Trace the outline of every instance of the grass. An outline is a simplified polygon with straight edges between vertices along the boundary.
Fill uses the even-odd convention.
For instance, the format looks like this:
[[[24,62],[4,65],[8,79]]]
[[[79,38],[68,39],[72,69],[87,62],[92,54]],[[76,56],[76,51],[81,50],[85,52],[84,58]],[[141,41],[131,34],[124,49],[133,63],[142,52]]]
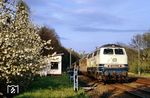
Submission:
[[[67,75],[65,74],[61,76],[54,76],[40,77],[36,78],[30,86],[28,90],[27,91],[20,94],[14,97],[15,98],[85,98],[89,97],[84,93],[84,90],[80,88],[78,92],[74,92],[73,89],[73,83],[71,83]]]
[[[141,73],[141,75],[140,75],[133,73],[129,72],[129,76],[130,75],[138,77],[141,77],[150,78],[150,73]]]

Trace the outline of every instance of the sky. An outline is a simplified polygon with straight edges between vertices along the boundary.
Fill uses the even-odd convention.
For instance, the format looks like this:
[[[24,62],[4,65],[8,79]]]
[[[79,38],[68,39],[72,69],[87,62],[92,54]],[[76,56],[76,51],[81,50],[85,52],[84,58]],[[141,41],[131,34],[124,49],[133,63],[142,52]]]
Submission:
[[[56,32],[60,38],[61,44],[67,48],[71,48],[79,52],[83,52],[84,51],[89,52],[93,51],[96,47],[100,47],[102,45],[110,43],[114,43],[118,42],[122,43],[129,44],[134,35],[142,33],[149,31],[150,27],[150,0],[25,0],[28,5],[29,5],[31,12],[31,18],[34,23],[41,26],[47,26],[47,27],[55,29]]]

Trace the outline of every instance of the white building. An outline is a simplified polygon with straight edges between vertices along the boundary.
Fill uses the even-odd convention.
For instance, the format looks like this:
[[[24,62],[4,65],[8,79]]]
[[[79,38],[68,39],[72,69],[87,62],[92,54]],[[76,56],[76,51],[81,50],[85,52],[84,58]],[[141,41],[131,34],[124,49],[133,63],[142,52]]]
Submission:
[[[50,63],[51,67],[50,65],[50,70],[48,70],[47,74],[51,74],[58,75],[62,74],[62,55],[64,54],[55,54],[54,56],[50,58]]]
[[[40,75],[41,76],[54,75],[61,75],[62,73],[62,55],[64,54],[57,54],[53,55],[52,57],[50,57],[48,61],[49,63],[44,69],[38,72]]]

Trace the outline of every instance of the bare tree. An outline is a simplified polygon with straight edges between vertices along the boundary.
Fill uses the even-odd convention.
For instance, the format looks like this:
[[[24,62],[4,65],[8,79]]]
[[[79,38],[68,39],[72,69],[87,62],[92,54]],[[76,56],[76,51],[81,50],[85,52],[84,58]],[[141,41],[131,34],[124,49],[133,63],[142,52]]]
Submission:
[[[137,60],[138,64],[138,69],[139,75],[142,69],[144,71],[145,70],[145,66],[149,65],[150,61],[149,63],[150,55],[150,33],[145,33],[143,34],[139,34],[135,35],[131,41],[131,46],[135,48],[133,49],[136,49],[138,54],[138,62]]]
[[[138,34],[134,36],[133,37],[131,40],[131,46],[135,48],[136,49],[141,49],[139,50],[144,49],[146,48],[144,38],[143,40],[143,35],[139,34]]]
[[[150,33],[144,33],[143,36],[143,38],[145,45],[146,48],[150,48]]]

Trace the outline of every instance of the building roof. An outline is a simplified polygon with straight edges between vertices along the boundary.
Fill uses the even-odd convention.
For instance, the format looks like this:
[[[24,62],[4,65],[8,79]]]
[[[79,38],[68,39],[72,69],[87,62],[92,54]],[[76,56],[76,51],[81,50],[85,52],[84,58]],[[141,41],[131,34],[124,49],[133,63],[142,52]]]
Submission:
[[[52,55],[54,56],[60,56],[64,55],[64,53],[61,53],[57,54]]]

